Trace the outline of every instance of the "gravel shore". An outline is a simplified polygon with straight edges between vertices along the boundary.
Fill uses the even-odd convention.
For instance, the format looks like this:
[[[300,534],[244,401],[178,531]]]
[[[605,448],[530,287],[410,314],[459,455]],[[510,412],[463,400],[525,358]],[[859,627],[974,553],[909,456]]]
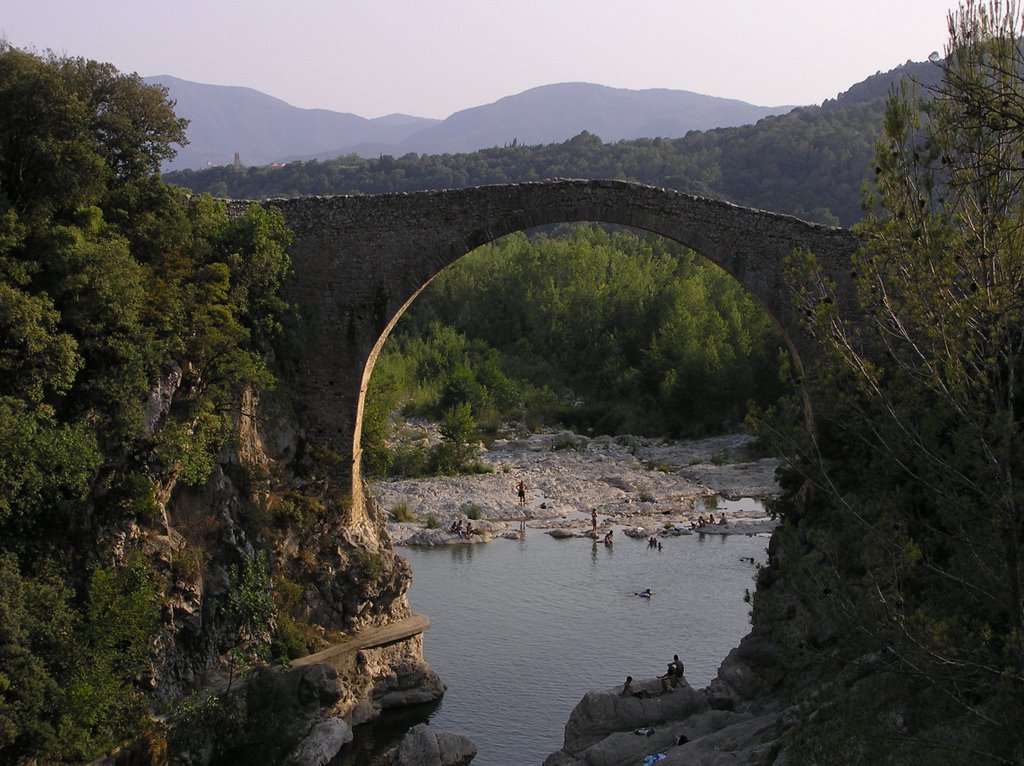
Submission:
[[[751,533],[770,530],[775,523],[765,515],[759,503],[724,503],[720,500],[761,499],[777,494],[775,458],[751,458],[755,440],[748,434],[739,433],[689,441],[670,441],[629,436],[591,438],[566,432],[531,435],[523,439],[495,441],[488,450],[481,447],[476,460],[490,469],[490,473],[408,480],[385,480],[370,486],[378,509],[391,517],[397,512],[407,513],[414,520],[388,524],[393,543],[430,545],[463,542],[484,542],[495,537],[517,537],[521,525],[553,529],[564,535],[591,534],[591,509],[597,510],[601,531],[613,525],[626,526],[634,535],[691,533],[691,523],[711,510],[718,520],[723,511],[729,523],[697,530],[709,533]],[[447,532],[453,520],[470,517],[478,533],[465,539]],[[526,484],[526,505],[519,504],[516,487],[520,480]]]

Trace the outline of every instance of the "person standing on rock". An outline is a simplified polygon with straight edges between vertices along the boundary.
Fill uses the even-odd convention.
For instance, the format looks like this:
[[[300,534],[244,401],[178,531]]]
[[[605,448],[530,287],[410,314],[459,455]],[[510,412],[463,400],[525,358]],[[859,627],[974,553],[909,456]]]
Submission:
[[[516,487],[520,506],[521,505],[526,505],[526,486],[523,480],[521,478]]]
[[[596,508],[592,508],[591,512],[592,530],[596,534],[598,527],[598,520]]]

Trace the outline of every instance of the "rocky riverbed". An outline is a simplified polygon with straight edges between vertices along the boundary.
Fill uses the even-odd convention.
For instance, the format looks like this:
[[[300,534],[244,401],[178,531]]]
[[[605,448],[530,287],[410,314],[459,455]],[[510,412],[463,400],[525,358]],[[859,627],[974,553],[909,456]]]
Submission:
[[[517,538],[528,525],[561,537],[592,537],[613,528],[635,537],[687,534],[752,534],[771,531],[777,523],[764,512],[761,501],[777,494],[775,459],[758,455],[754,438],[745,432],[679,443],[630,436],[590,438],[562,431],[497,441],[476,455],[485,472],[465,476],[377,482],[372,488],[378,511],[389,515],[388,529],[394,545],[439,545],[484,543],[499,537]],[[581,766],[585,764],[647,763],[649,757],[675,764],[761,763],[782,729],[783,709],[771,698],[754,666],[773,653],[760,638],[750,635],[723,661],[718,677],[706,689],[682,688],[662,695],[658,679],[637,679],[638,688],[648,692],[641,698],[620,696],[619,688],[587,691],[567,722],[564,746],[545,761],[546,766]],[[449,532],[453,522],[471,520],[475,532],[467,536]],[[466,763],[437,757],[408,763]],[[710,512],[715,516],[715,524],[692,528]],[[526,484],[526,504],[518,502],[517,483]],[[598,530],[592,530],[592,509],[597,511]],[[473,758],[468,749],[459,756]]]
[[[372,488],[378,509],[391,519],[388,528],[395,545],[431,545],[486,542],[496,537],[518,537],[522,525],[548,529],[561,536],[592,535],[591,509],[596,509],[601,534],[613,525],[626,526],[628,535],[641,536],[692,533],[698,518],[714,512],[716,521],[724,515],[727,522],[699,528],[702,533],[729,534],[769,531],[774,524],[757,503],[731,503],[723,513],[719,499],[764,498],[776,494],[775,458],[757,456],[755,440],[747,433],[740,433],[682,442],[626,436],[590,438],[566,431],[498,441],[480,450],[477,459],[487,472],[460,476],[377,482]],[[467,537],[449,532],[453,521],[470,520],[475,531]],[[521,480],[526,486],[526,503],[519,504],[516,487]]]

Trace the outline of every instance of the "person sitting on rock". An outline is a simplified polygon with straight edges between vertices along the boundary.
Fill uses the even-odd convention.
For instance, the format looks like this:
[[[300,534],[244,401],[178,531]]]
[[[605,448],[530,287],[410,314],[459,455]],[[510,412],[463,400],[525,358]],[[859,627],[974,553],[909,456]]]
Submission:
[[[661,681],[662,691],[667,692],[672,688],[681,687],[684,670],[684,665],[679,659],[678,655],[674,655],[673,660],[668,664],[666,674],[659,676]]]
[[[619,696],[632,696],[638,698],[643,698],[648,696],[646,691],[634,691],[632,688],[632,684],[633,680],[632,676],[627,676],[626,678]]]

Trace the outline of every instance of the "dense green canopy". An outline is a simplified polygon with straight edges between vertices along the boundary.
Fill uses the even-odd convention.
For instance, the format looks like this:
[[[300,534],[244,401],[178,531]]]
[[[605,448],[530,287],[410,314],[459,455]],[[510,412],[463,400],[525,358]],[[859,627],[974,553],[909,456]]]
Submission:
[[[95,61],[27,53],[2,43],[0,55],[0,762],[32,756],[50,762],[88,760],[137,730],[147,708],[136,686],[148,663],[151,637],[158,628],[157,583],[150,563],[139,557],[110,564],[97,540],[102,531],[125,520],[149,520],[156,510],[154,487],[173,479],[203,482],[231,424],[230,405],[241,386],[273,383],[263,356],[286,308],[277,292],[290,267],[285,251],[288,236],[280,219],[257,208],[231,221],[221,205],[162,183],[158,167],[184,139],[185,122],[176,117],[164,91]],[[160,380],[177,382],[174,404],[168,411],[146,411],[151,392]]]

